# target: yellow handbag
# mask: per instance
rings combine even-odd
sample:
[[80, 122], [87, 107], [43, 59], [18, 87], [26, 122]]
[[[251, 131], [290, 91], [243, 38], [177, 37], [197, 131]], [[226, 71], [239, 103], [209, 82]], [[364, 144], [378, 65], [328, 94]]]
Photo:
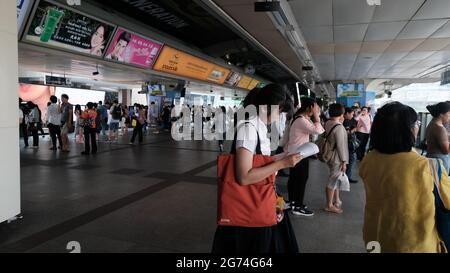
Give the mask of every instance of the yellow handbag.
[[138, 120], [134, 119], [132, 121], [132, 126], [133, 128], [137, 126], [137, 121]]

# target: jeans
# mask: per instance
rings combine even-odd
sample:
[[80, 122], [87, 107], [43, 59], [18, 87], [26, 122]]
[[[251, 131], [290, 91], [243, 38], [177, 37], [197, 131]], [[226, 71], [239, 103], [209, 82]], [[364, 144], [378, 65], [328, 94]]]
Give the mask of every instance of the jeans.
[[53, 148], [56, 149], [57, 145], [57, 138], [58, 140], [61, 148], [63, 146], [62, 142], [61, 133], [61, 129], [59, 125], [54, 125], [50, 123], [49, 125], [48, 123], [48, 127], [52, 142]]
[[139, 135], [139, 143], [142, 143], [143, 141], [143, 124], [142, 124], [138, 122], [137, 121], [136, 126], [133, 131], [133, 134], [131, 139], [131, 143], [134, 143], [136, 136]]
[[348, 178], [353, 180], [352, 177], [352, 170], [354, 166], [357, 159], [356, 152], [353, 152], [349, 151], [349, 163], [347, 167], [346, 174]]
[[93, 154], [97, 153], [96, 131], [96, 129], [94, 128], [86, 127], [84, 128], [85, 144], [85, 152], [88, 153], [92, 152]]

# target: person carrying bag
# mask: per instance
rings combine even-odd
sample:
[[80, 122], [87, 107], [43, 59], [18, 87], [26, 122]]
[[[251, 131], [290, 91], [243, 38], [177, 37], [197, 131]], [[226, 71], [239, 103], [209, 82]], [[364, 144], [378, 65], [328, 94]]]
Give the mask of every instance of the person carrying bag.
[[[258, 116], [250, 115], [249, 119], [238, 124], [234, 142], [231, 153], [219, 155], [217, 162], [218, 166], [218, 191], [217, 226], [212, 249], [212, 253], [232, 253], [236, 254], [251, 253], [255, 254], [268, 253], [277, 253], [298, 252], [298, 245], [287, 213], [284, 216], [278, 199], [278, 215], [277, 211], [277, 196], [275, 188], [275, 175], [278, 170], [293, 166], [301, 160], [302, 156], [298, 154], [287, 156], [281, 159], [271, 156], [270, 141], [267, 137], [267, 125], [271, 119], [270, 109], [266, 113], [261, 112]], [[278, 85], [271, 84], [260, 90], [252, 90], [244, 101], [244, 106], [253, 105], [259, 110], [259, 105], [278, 105], [282, 106], [286, 99], [286, 95]]]

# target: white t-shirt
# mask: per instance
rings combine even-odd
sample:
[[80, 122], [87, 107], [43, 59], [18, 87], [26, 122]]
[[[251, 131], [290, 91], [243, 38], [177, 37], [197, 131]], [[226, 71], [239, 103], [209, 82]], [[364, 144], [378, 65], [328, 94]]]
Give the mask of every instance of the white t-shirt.
[[[247, 121], [242, 121], [238, 122], [237, 126], [238, 130], [236, 144], [236, 149], [243, 147], [254, 154], [256, 154], [256, 150], [258, 141], [258, 135], [259, 133], [261, 151], [263, 155], [269, 156], [271, 155], [270, 140], [267, 136], [268, 135], [267, 126], [258, 118], [254, 118]], [[246, 122], [248, 124], [241, 125]]]

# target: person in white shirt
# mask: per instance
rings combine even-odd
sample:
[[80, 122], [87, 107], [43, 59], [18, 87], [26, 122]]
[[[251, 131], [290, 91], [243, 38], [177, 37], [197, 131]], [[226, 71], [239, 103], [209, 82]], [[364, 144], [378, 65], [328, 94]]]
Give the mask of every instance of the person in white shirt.
[[52, 141], [52, 148], [49, 149], [51, 150], [57, 150], [57, 137], [61, 148], [62, 147], [61, 128], [61, 112], [60, 107], [57, 103], [57, 97], [55, 96], [51, 96], [50, 99], [51, 104], [47, 107], [46, 115], [45, 119], [47, 126], [49, 129], [50, 136]]

